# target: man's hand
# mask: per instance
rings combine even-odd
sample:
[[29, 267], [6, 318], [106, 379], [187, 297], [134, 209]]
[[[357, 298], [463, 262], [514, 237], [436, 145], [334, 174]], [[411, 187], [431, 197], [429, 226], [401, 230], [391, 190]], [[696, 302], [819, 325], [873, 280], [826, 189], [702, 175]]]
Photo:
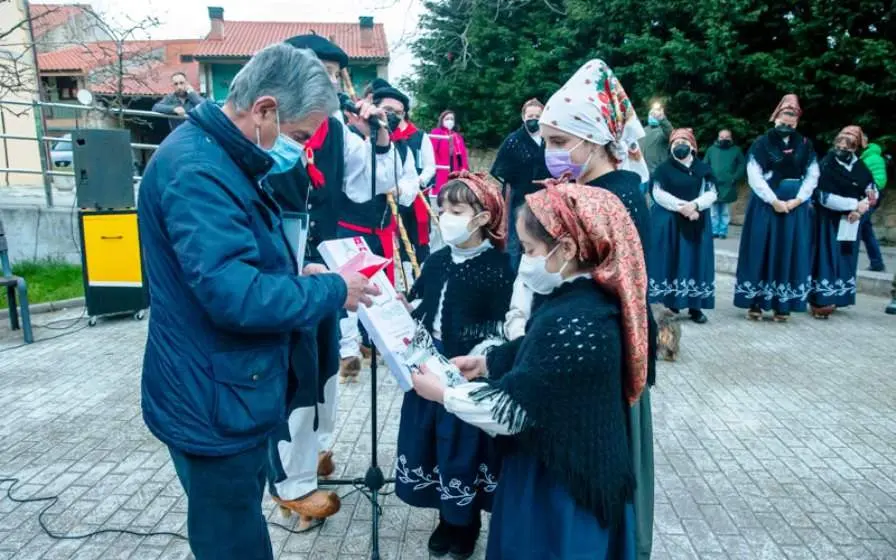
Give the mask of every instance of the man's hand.
[[848, 213], [847, 219], [849, 223], [855, 223], [861, 219], [861, 214], [856, 211], [855, 211]]
[[772, 204], [773, 209], [778, 213], [783, 213], [785, 214], [789, 212], [788, 204], [780, 200], [775, 200]]
[[857, 212], [861, 215], [865, 214], [869, 209], [870, 205], [869, 201], [866, 199], [859, 202], [856, 211]]
[[346, 284], [348, 290], [348, 294], [344, 306], [344, 308], [350, 311], [356, 311], [361, 304], [368, 307], [372, 304], [371, 296], [376, 296], [380, 294], [378, 287], [370, 282], [368, 278], [356, 272], [340, 274]]
[[186, 112], [184, 108], [182, 106], [178, 106], [174, 108], [174, 113], [177, 115], [184, 116]]
[[462, 356], [449, 360], [459, 369], [466, 379], [471, 381], [477, 378], [486, 376], [486, 358], [483, 356]]
[[384, 111], [373, 104], [365, 100], [357, 101], [358, 115], [351, 115], [349, 119], [350, 124], [354, 125], [365, 137], [369, 138], [371, 134], [369, 122], [371, 118], [375, 118], [379, 123], [377, 138], [377, 145], [381, 147], [387, 147], [390, 143], [390, 132], [388, 128], [388, 121]]
[[330, 273], [329, 269], [325, 265], [314, 263], [312, 263], [305, 266], [302, 272], [302, 276], [307, 276], [319, 274]]

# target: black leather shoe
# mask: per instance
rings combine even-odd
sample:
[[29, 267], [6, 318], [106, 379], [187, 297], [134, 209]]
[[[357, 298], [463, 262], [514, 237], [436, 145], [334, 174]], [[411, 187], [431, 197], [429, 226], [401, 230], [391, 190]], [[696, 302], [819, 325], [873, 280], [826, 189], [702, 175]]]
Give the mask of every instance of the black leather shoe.
[[454, 536], [450, 551], [452, 559], [457, 560], [466, 560], [473, 556], [480, 533], [481, 526], [478, 520], [474, 525], [466, 527], [454, 527]]
[[436, 529], [432, 534], [428, 542], [428, 548], [430, 553], [435, 556], [440, 557], [449, 553], [452, 548], [452, 542], [454, 538], [454, 531], [451, 525], [440, 519], [439, 524]]
[[704, 313], [700, 310], [690, 310], [689, 314], [692, 321], [698, 324], [704, 324], [708, 322], [708, 319]]

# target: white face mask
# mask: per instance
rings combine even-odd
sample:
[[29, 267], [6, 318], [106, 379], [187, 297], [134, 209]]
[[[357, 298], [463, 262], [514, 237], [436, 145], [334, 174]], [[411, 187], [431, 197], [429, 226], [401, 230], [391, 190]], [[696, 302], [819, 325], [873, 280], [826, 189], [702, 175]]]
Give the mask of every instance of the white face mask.
[[452, 214], [443, 214], [439, 219], [439, 228], [443, 241], [447, 244], [453, 246], [457, 246], [466, 242], [470, 239], [473, 233], [469, 228], [469, 226], [473, 218], [468, 216], [460, 216]]
[[451, 118], [448, 118], [443, 121], [443, 125], [445, 129], [449, 130], [453, 130], [455, 125], [455, 121]]
[[560, 247], [559, 245], [545, 256], [531, 256], [524, 254], [522, 257], [518, 273], [524, 284], [534, 292], [542, 295], [546, 295], [551, 293], [565, 281], [562, 275], [570, 261], [565, 262], [559, 271], [555, 273], [548, 272], [546, 268], [547, 261]]

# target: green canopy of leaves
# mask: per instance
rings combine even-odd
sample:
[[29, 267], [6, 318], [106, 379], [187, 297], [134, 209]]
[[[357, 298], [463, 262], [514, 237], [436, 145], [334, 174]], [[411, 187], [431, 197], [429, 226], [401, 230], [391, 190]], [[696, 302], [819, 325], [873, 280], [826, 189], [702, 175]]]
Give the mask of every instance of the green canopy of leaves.
[[602, 58], [614, 69], [644, 120], [650, 102], [661, 100], [674, 126], [693, 127], [704, 146], [713, 140], [719, 128], [730, 128], [743, 144], [766, 130], [771, 112], [785, 93], [797, 93], [804, 109], [800, 130], [821, 143], [830, 141], [839, 129], [849, 124], [861, 125], [872, 139], [896, 133], [896, 9], [893, 1], [881, 0], [702, 0], [426, 0], [420, 38], [412, 46], [419, 63], [408, 85], [415, 94], [414, 118], [421, 123], [433, 124], [441, 110], [453, 109], [469, 145], [491, 148], [520, 123], [520, 106], [532, 96], [545, 101], [587, 59]]

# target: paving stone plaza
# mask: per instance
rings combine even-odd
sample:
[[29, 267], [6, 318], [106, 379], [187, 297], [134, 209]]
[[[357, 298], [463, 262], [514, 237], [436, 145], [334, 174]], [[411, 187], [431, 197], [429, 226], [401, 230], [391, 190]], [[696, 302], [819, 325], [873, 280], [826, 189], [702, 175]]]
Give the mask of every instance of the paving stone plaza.
[[[682, 355], [677, 363], [661, 363], [653, 396], [656, 457], [655, 559], [895, 559], [896, 551], [896, 317], [883, 314], [886, 299], [859, 294], [858, 305], [822, 322], [798, 315], [787, 325], [748, 322], [731, 304], [732, 278], [719, 276], [717, 305], [707, 325], [683, 324]], [[14, 497], [60, 496], [44, 518], [55, 533], [78, 534], [102, 528], [186, 532], [186, 503], [165, 448], [145, 429], [140, 412], [140, 371], [147, 324], [129, 319], [104, 321], [66, 336], [19, 348], [20, 335], [0, 326], [0, 476], [20, 479]], [[85, 540], [51, 540], [38, 525], [38, 513], [46, 504], [17, 504], [6, 498], [7, 483], [0, 488], [0, 559], [189, 559], [187, 543], [170, 537], [145, 538], [107, 534]], [[358, 492], [344, 497], [342, 511], [317, 530], [297, 536], [271, 526], [275, 552], [280, 560], [361, 560], [368, 557], [371, 506]], [[360, 383], [342, 387], [336, 455], [339, 475], [363, 476], [371, 453], [369, 375], [365, 372]], [[384, 498], [381, 543], [383, 559], [427, 559], [426, 540], [437, 522], [435, 512], [409, 509], [391, 495]], [[402, 396], [392, 379], [383, 377], [378, 404], [381, 464], [393, 465]], [[35, 316], [36, 337], [44, 340], [63, 333], [81, 311]], [[288, 523], [266, 499], [270, 520]], [[484, 534], [475, 558], [484, 559]]]

